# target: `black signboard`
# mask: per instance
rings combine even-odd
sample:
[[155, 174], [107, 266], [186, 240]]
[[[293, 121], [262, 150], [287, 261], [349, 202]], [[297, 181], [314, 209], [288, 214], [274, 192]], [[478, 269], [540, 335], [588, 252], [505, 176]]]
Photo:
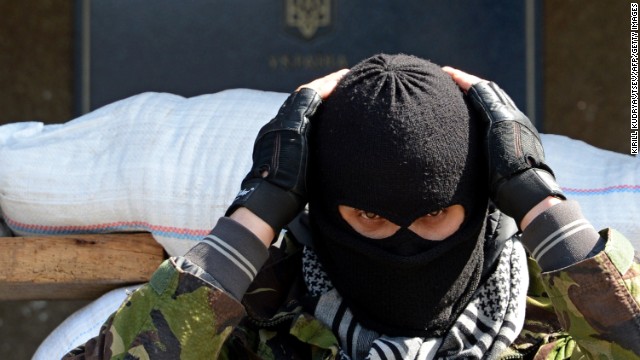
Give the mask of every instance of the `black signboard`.
[[379, 52], [413, 54], [429, 59], [439, 64], [455, 66], [496, 81], [511, 94], [517, 104], [533, 118], [540, 105], [539, 46], [540, 5], [533, 0], [514, 1], [419, 0], [77, 0], [78, 33], [77, 112], [85, 112], [130, 95], [147, 91], [159, 91], [191, 96], [233, 88], [248, 88], [289, 92], [297, 86], [334, 70], [352, 65], [362, 59]]

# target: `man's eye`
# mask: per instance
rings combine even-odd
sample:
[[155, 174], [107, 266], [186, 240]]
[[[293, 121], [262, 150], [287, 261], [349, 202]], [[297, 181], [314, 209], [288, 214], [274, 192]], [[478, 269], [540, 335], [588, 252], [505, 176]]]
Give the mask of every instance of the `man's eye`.
[[360, 216], [365, 218], [369, 220], [373, 220], [380, 219], [382, 218], [378, 215], [372, 212], [369, 212], [360, 210]]
[[438, 216], [442, 214], [443, 214], [444, 210], [442, 209], [438, 209], [440, 210], [436, 210], [431, 212], [427, 214], [427, 216], [434, 217]]

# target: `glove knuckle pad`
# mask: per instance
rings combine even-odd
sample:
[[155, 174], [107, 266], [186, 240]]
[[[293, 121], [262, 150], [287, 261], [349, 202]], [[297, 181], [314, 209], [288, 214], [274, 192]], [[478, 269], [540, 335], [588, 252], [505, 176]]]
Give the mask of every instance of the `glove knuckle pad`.
[[524, 158], [519, 135], [519, 125], [514, 122], [501, 122], [492, 126], [489, 135], [490, 137], [488, 146], [489, 148], [489, 155], [493, 173], [492, 179], [497, 180], [508, 177], [512, 174], [519, 172], [529, 167]]

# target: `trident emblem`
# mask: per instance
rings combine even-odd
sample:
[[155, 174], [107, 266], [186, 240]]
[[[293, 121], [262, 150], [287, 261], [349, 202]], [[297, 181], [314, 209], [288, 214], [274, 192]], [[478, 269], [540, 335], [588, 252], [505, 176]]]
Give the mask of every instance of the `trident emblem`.
[[328, 26], [331, 21], [330, 15], [331, 11], [331, 0], [286, 0], [285, 13], [286, 25], [297, 28], [303, 37], [307, 40], [312, 38], [320, 27]]

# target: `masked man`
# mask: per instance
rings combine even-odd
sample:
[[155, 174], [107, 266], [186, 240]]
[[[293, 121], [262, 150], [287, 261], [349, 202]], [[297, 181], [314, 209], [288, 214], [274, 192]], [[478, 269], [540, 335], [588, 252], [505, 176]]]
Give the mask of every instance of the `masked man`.
[[[582, 216], [578, 204], [565, 198], [547, 164], [536, 129], [498, 86], [451, 68], [443, 69], [416, 56], [379, 54], [363, 61], [348, 71], [341, 71], [307, 84], [289, 97], [274, 119], [259, 132], [253, 151], [254, 164], [232, 206], [208, 236], [183, 257], [172, 258], [163, 263], [148, 284], [132, 294], [92, 341], [69, 353], [66, 358], [95, 358], [208, 359], [212, 358], [319, 359], [423, 359], [518, 358], [555, 359], [575, 357], [629, 359], [640, 357], [640, 269], [628, 240], [611, 229], [598, 233]], [[287, 229], [274, 246], [270, 246], [282, 228]]]

